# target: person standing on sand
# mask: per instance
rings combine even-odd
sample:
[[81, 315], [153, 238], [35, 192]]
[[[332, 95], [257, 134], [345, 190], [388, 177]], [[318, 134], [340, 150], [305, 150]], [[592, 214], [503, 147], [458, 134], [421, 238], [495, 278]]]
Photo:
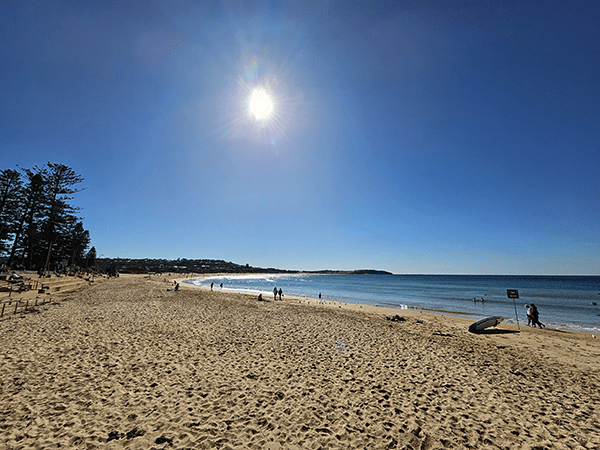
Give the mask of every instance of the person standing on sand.
[[212, 281], [210, 286], [211, 292], [213, 290], [213, 286], [214, 284]]
[[278, 292], [279, 296], [279, 300], [281, 301], [282, 299], [283, 292], [281, 288], [280, 288]]
[[274, 299], [276, 302], [277, 298], [278, 291], [276, 287], [274, 287], [273, 291], [274, 295]]

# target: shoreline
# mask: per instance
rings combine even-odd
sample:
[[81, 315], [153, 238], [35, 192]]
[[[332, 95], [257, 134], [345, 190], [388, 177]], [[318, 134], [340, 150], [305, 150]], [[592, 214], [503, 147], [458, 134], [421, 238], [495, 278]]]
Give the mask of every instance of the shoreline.
[[[358, 305], [379, 307], [386, 309], [390, 314], [390, 310], [401, 311], [411, 310], [428, 312], [439, 315], [450, 315], [454, 317], [463, 318], [471, 320], [487, 317], [487, 315], [473, 312], [452, 310], [437, 308], [431, 308], [408, 305], [401, 305], [397, 306], [365, 303], [355, 303]], [[198, 286], [185, 282], [186, 280], [200, 278], [213, 278], [255, 276], [272, 276], [278, 274], [266, 273], [239, 273], [234, 274], [226, 273], [218, 273], [214, 274], [207, 274], [195, 275], [184, 278], [179, 277], [177, 280], [180, 284], [202, 289], [210, 289], [204, 286]], [[600, 330], [588, 329], [583, 329], [581, 326], [567, 323], [546, 322], [546, 325], [553, 329], [557, 329], [590, 334], [600, 334]], [[520, 319], [516, 322], [514, 317], [506, 317], [504, 323], [509, 324], [513, 324], [518, 327], [523, 326], [527, 327], [526, 322], [526, 318]], [[240, 290], [224, 288], [224, 291], [249, 295], [258, 295], [258, 292], [247, 292]], [[312, 297], [304, 297], [285, 295], [284, 296], [290, 298], [296, 298], [302, 300], [325, 301]], [[326, 300], [344, 304], [349, 303], [335, 300]], [[264, 291], [263, 295], [271, 295], [271, 292]], [[222, 290], [216, 287], [214, 292]], [[285, 276], [290, 274], [280, 274]], [[322, 273], [315, 273], [320, 275]]]
[[[596, 356], [600, 370], [600, 338], [591, 332], [567, 329], [549, 328], [539, 329], [509, 322], [502, 322], [497, 327], [487, 329], [473, 336], [485, 336], [502, 342], [508, 336], [524, 336], [523, 342], [513, 340], [512, 343], [528, 351], [534, 348], [544, 354], [549, 347], [553, 349], [547, 356], [558, 357], [562, 360], [568, 360], [576, 354], [582, 355], [591, 350], [594, 356], [590, 358], [584, 358], [579, 363], [584, 367], [596, 366]], [[451, 328], [467, 335], [474, 335], [468, 332], [468, 327], [474, 322], [473, 318], [458, 317], [451, 314], [419, 308], [412, 309], [401, 309], [377, 305], [360, 304], [305, 297], [300, 297], [284, 295], [284, 299], [275, 301], [269, 299], [266, 303], [277, 305], [294, 304], [331, 311], [349, 311], [382, 320], [386, 316], [393, 316], [402, 311], [402, 316], [418, 320], [426, 320], [432, 323]], [[216, 295], [233, 296], [247, 301], [259, 303], [256, 295], [225, 289], [216, 289], [211, 292], [209, 288], [181, 282], [186, 278], [178, 278], [174, 280], [187, 289], [198, 290]], [[574, 342], [576, 347], [583, 345], [584, 352], [580, 353], [571, 348], [564, 350], [562, 345], [554, 341], [564, 339]], [[553, 344], [548, 347], [539, 339], [550, 339]]]
[[[422, 314], [430, 316], [435, 320], [440, 320], [446, 318], [459, 323], [464, 324], [466, 328], [476, 320], [463, 316], [478, 315], [472, 313], [435, 309], [421, 308], [408, 306], [407, 309], [387, 306], [345, 302], [307, 297], [301, 297], [290, 295], [284, 295], [283, 300], [273, 301], [271, 298], [266, 301], [270, 303], [298, 302], [301, 304], [351, 310], [385, 317], [386, 315], [393, 316], [401, 312], [405, 315], [413, 316]], [[595, 332], [591, 332], [571, 329], [567, 328], [557, 328], [547, 327], [543, 329], [533, 328], [521, 323], [517, 324], [509, 321], [504, 321], [496, 328], [507, 328], [514, 331], [524, 331], [525, 329], [542, 333], [546, 331], [560, 332], [564, 332], [585, 338], [592, 338]], [[238, 291], [225, 288], [224, 289], [216, 288], [212, 291], [208, 288], [204, 286], [199, 286], [188, 283], [181, 283], [187, 278], [177, 278], [176, 280], [180, 285], [190, 289], [197, 289], [208, 292], [218, 293], [229, 295], [239, 295], [250, 300], [256, 301], [256, 294]]]

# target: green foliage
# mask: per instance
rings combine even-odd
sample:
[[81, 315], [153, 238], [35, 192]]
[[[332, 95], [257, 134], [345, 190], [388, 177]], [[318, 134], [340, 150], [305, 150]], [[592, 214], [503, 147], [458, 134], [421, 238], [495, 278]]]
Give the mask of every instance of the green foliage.
[[11, 169], [0, 170], [0, 254], [7, 251], [10, 238], [14, 232], [18, 207], [18, 201], [22, 193], [23, 188], [20, 174], [17, 170]]
[[24, 169], [17, 170], [7, 169], [0, 172], [0, 256], [5, 256], [7, 265], [22, 266], [28, 269], [39, 269], [52, 268], [65, 261], [69, 264], [85, 264], [86, 252], [90, 242], [89, 232], [83, 228], [81, 220], [77, 215], [79, 208], [72, 205], [73, 194], [81, 191], [75, 188], [84, 179], [75, 173], [70, 167], [61, 164], [49, 163], [42, 168]]
[[96, 262], [97, 254], [95, 247], [92, 247], [88, 252], [86, 256], [86, 267], [90, 267], [94, 266]]

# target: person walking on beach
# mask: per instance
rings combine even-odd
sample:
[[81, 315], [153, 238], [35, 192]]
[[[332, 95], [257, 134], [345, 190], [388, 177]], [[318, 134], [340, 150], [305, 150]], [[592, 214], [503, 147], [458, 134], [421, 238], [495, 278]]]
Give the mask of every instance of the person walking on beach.
[[283, 292], [281, 288], [280, 288], [278, 292], [279, 296], [279, 300], [281, 301], [282, 299]]
[[532, 322], [531, 309], [530, 305], [526, 304], [525, 307], [527, 310], [526, 316], [528, 321], [527, 325], [530, 326]]
[[276, 287], [274, 287], [273, 291], [274, 295], [274, 299], [276, 302], [277, 298], [278, 291]]
[[540, 322], [539, 319], [539, 313], [535, 304], [532, 303], [530, 306], [532, 323], [533, 327], [537, 326], [536, 325], [540, 328], [545, 328], [545, 325]]
[[211, 282], [210, 286], [211, 292], [213, 290], [213, 286], [214, 284], [215, 283]]

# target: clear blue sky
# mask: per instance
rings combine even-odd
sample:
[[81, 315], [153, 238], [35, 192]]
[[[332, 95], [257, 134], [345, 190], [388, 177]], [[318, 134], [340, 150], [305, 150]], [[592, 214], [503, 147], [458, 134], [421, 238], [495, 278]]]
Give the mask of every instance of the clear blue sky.
[[[307, 270], [373, 268], [402, 273], [543, 274], [600, 274], [600, 4], [597, 0], [440, 2], [346, 1], [196, 1], [100, 2], [43, 1], [3, 2], [0, 8], [0, 168], [32, 167], [49, 161], [68, 165], [85, 178], [84, 191], [74, 196], [99, 255], [127, 258], [212, 258], [257, 266]], [[248, 113], [249, 96], [254, 88], [263, 88], [273, 99], [273, 114], [259, 122]]]

